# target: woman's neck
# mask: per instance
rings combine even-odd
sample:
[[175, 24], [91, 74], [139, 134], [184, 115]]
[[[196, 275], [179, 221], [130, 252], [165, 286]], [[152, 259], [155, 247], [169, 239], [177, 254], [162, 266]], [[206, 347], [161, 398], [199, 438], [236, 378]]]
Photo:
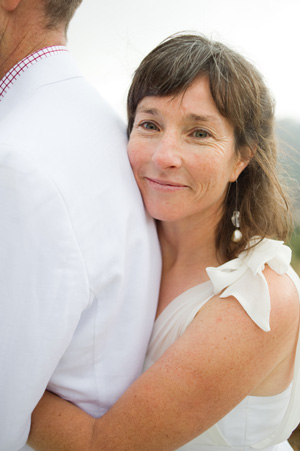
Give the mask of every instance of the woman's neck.
[[176, 297], [188, 289], [209, 280], [205, 269], [209, 266], [218, 266], [224, 262], [218, 259], [215, 242], [215, 219], [213, 222], [205, 221], [198, 223], [189, 220], [184, 222], [177, 223], [169, 222], [158, 222], [157, 227], [161, 246], [163, 263], [160, 294], [159, 304], [157, 314], [160, 314], [163, 309]]
[[162, 253], [165, 270], [171, 270], [174, 266], [191, 265], [196, 264], [199, 269], [209, 266], [217, 266], [223, 263], [218, 256], [215, 242], [216, 230], [216, 218], [210, 220], [201, 219], [201, 221], [191, 221], [191, 220], [176, 222], [158, 222], [157, 227]]

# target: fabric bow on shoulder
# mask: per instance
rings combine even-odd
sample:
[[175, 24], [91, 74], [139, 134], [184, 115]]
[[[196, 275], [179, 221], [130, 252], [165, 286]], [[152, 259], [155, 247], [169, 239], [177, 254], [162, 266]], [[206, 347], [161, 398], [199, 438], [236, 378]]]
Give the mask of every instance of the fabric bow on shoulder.
[[291, 259], [291, 250], [280, 241], [268, 239], [264, 239], [260, 241], [257, 239], [252, 241], [248, 250], [244, 251], [236, 258], [218, 267], [208, 267], [206, 270], [214, 289], [214, 294], [219, 294], [222, 299], [233, 295], [237, 299], [250, 317], [259, 327], [265, 331], [270, 331], [270, 297], [268, 285], [264, 276], [263, 271], [266, 264], [277, 273], [282, 274], [286, 273], [289, 267]]

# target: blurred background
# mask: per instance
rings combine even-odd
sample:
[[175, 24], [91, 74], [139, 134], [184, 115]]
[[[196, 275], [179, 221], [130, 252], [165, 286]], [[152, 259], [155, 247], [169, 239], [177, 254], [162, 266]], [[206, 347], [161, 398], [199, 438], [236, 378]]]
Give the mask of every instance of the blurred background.
[[[287, 174], [286, 180], [292, 189], [296, 227], [290, 242], [293, 250], [293, 266], [300, 276], [300, 193], [299, 189], [300, 171], [300, 61], [299, 53], [300, 41], [300, 0], [186, 0], [182, 1], [164, 0], [141, 1], [137, 0], [84, 0], [72, 22], [69, 31], [69, 47], [75, 57], [83, 73], [120, 115], [126, 120], [126, 95], [135, 69], [145, 55], [161, 41], [170, 35], [179, 31], [198, 31], [213, 39], [219, 40], [241, 53], [256, 65], [263, 75], [276, 101], [277, 109], [277, 135], [283, 150], [280, 160]], [[300, 451], [300, 427], [290, 438], [290, 443], [296, 451]]]
[[149, 2], [143, 2], [139, 0], [112, 0], [108, 1], [94, 0], [84, 0], [74, 18], [69, 29], [69, 47], [76, 59], [83, 73], [120, 115], [126, 120], [126, 95], [135, 69], [146, 54], [163, 39], [178, 31], [198, 31], [214, 39], [219, 40], [241, 53], [256, 65], [263, 75], [276, 101], [277, 135], [282, 145], [283, 153], [280, 158], [287, 175], [287, 181], [292, 190], [296, 227], [291, 243], [293, 250], [293, 266], [300, 275], [300, 197], [299, 193], [300, 167], [300, 62], [299, 54], [300, 40], [299, 18], [300, 14], [300, 0], [294, 0], [189, 0], [180, 1], [168, 0], [153, 0]]

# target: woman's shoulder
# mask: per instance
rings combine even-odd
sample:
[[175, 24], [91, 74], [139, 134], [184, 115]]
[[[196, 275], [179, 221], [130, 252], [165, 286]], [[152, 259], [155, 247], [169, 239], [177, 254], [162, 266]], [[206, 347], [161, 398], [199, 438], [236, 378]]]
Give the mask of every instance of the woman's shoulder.
[[274, 321], [274, 319], [277, 315], [278, 324], [292, 327], [295, 323], [298, 325], [300, 297], [300, 281], [299, 277], [290, 266], [292, 253], [290, 248], [281, 241], [269, 239], [263, 239], [254, 246], [247, 255], [242, 256], [245, 260], [246, 266], [251, 269], [252, 274], [263, 276], [267, 285], [270, 303], [270, 320]]
[[[286, 275], [292, 271], [290, 266], [291, 256], [291, 250], [280, 241], [268, 239], [264, 239], [251, 242], [249, 248], [242, 252], [237, 258], [226, 263], [216, 268], [207, 268], [207, 272], [214, 289], [214, 294], [222, 298], [232, 296], [237, 299], [243, 308], [250, 317], [263, 331], [270, 331], [270, 321], [271, 303], [278, 302], [277, 298], [288, 303], [287, 296], [290, 292], [289, 298], [293, 303], [300, 300], [294, 284], [296, 279], [293, 281]], [[272, 300], [271, 298], [270, 285], [272, 288]]]
[[270, 328], [273, 329], [276, 327], [280, 328], [286, 336], [289, 330], [293, 333], [298, 330], [299, 324], [299, 315], [300, 305], [298, 288], [290, 276], [289, 271], [283, 274], [280, 274], [267, 265], [262, 273], [267, 283], [269, 292], [271, 309], [270, 312]]

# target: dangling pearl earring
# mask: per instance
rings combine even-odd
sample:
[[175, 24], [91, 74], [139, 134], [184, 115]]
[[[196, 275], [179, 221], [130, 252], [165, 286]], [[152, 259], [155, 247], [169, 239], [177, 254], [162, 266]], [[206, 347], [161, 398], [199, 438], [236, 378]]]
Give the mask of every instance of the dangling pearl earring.
[[235, 209], [231, 218], [232, 223], [236, 228], [233, 232], [231, 239], [233, 242], [238, 243], [242, 238], [242, 234], [240, 230], [239, 231], [240, 225], [240, 210], [239, 212], [237, 208], [238, 188], [238, 183], [236, 179], [236, 194], [235, 205]]

